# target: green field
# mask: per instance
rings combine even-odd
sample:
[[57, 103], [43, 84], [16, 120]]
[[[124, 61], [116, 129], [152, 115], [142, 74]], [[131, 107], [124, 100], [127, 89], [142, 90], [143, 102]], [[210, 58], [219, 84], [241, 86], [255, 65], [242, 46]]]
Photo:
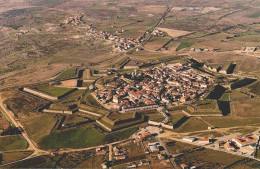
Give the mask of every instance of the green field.
[[191, 47], [195, 42], [191, 41], [183, 41], [176, 49], [176, 51], [178, 51], [185, 48]]
[[104, 115], [108, 114], [109, 112], [105, 110], [91, 106], [83, 104], [79, 104], [78, 107], [81, 109], [92, 112], [99, 114]]
[[176, 129], [176, 132], [189, 132], [202, 130], [206, 130], [208, 129], [208, 125], [205, 123], [200, 119], [193, 117], [195, 118], [191, 118], [186, 121], [186, 122]]
[[68, 92], [72, 90], [73, 89], [67, 88], [56, 87], [50, 86], [46, 86], [38, 88], [38, 90], [44, 92], [53, 96], [57, 96], [55, 97], [61, 96]]
[[85, 129], [82, 128], [78, 129], [72, 129], [60, 132], [55, 133], [51, 133], [50, 135], [45, 136], [40, 140], [39, 145], [41, 148], [46, 149], [65, 148], [81, 148], [94, 146], [102, 144], [105, 142], [105, 135], [104, 135], [100, 133], [95, 129], [91, 128]]
[[197, 109], [214, 109], [217, 105], [215, 101], [209, 100], [198, 100], [195, 104]]
[[108, 142], [112, 142], [125, 139], [129, 137], [137, 131], [139, 129], [136, 127], [128, 129], [127, 129], [117, 132], [112, 133], [106, 136], [106, 141]]
[[158, 113], [156, 114], [151, 114], [147, 116], [149, 116], [149, 120], [157, 122], [161, 122], [166, 118], [164, 116]]
[[252, 18], [256, 18], [260, 17], [260, 12], [255, 12], [257, 13], [253, 13], [252, 15], [249, 16]]
[[58, 76], [54, 79], [56, 80], [60, 80], [69, 78], [75, 75], [75, 70], [77, 69], [73, 68], [69, 68], [71, 69], [68, 69], [63, 72]]
[[222, 101], [229, 101], [229, 93], [224, 93], [220, 98], [219, 100]]
[[57, 120], [53, 118], [53, 115], [49, 114], [41, 114], [37, 115], [31, 115], [31, 116], [21, 120], [21, 122], [24, 126], [26, 131], [30, 137], [31, 138], [37, 143], [38, 143], [40, 139], [44, 136], [48, 135], [50, 132], [56, 121]]
[[172, 118], [171, 123], [173, 125], [180, 121], [184, 116], [182, 113], [173, 113], [171, 114]]
[[26, 149], [27, 145], [26, 141], [21, 137], [19, 136], [7, 136], [3, 137], [0, 137], [0, 151], [16, 150], [19, 149]]
[[39, 143], [39, 146], [44, 149], [68, 148], [82, 148], [95, 146], [103, 144], [107, 142], [109, 143], [112, 142], [128, 138], [129, 137], [139, 129], [136, 127], [132, 128], [131, 128], [116, 132], [106, 135], [100, 133], [100, 132], [93, 128], [89, 128], [85, 129], [83, 128], [75, 129], [71, 129], [60, 132], [54, 133], [50, 133], [52, 134], [42, 137], [42, 138]]

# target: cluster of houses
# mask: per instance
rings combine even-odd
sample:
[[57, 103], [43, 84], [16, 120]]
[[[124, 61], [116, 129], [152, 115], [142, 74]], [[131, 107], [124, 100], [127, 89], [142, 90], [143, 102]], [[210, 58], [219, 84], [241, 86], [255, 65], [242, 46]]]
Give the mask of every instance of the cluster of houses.
[[160, 148], [161, 146], [159, 142], [155, 142], [153, 143], [149, 143], [148, 146], [150, 152], [153, 153], [157, 153], [157, 156], [159, 160], [165, 160], [169, 157], [168, 156], [166, 153], [162, 153], [160, 152]]
[[77, 25], [81, 24], [82, 23], [82, 19], [83, 15], [78, 15], [74, 17], [70, 17], [66, 18], [65, 23], [68, 24], [72, 24], [70, 23]]
[[[248, 155], [249, 156], [253, 154], [258, 146], [259, 146], [259, 135], [257, 134], [250, 134], [241, 136], [237, 137], [234, 137], [226, 141], [221, 141], [217, 143], [218, 148], [223, 148], [228, 151], [231, 151], [240, 153], [244, 155]], [[197, 143], [201, 145], [205, 145], [210, 144], [214, 142], [214, 139], [203, 137], [199, 138], [191, 136], [185, 136], [184, 138], [183, 136], [183, 141], [189, 142], [193, 142]]]
[[149, 165], [150, 162], [146, 160], [140, 160], [139, 163], [135, 162], [131, 162], [127, 167], [127, 169], [133, 168], [137, 168], [142, 166]]
[[240, 150], [242, 149], [246, 149], [250, 150], [251, 148], [251, 152], [254, 152], [255, 149], [258, 141], [259, 140], [259, 136], [255, 134], [250, 134], [248, 135], [247, 135], [239, 137], [235, 137], [230, 140], [229, 140], [224, 144], [224, 148], [229, 151], [236, 151], [240, 149]]
[[166, 36], [165, 32], [161, 31], [162, 30], [155, 29], [152, 33], [152, 35], [157, 36], [161, 36], [162, 37]]
[[141, 134], [140, 134], [135, 138], [134, 139], [134, 143], [136, 143], [140, 142], [144, 139], [146, 139], [146, 138], [151, 136], [151, 133], [150, 132], [146, 132]]
[[96, 148], [96, 155], [105, 155], [106, 154], [108, 150], [107, 146], [99, 146], [97, 147]]
[[137, 38], [130, 38], [120, 37], [116, 35], [112, 35], [114, 34], [108, 32], [102, 31], [97, 30], [96, 28], [91, 25], [93, 24], [89, 25], [88, 25], [87, 29], [88, 33], [94, 34], [96, 36], [104, 39], [109, 40], [112, 42], [115, 42], [114, 49], [117, 51], [126, 51], [133, 48], [134, 47], [138, 45], [144, 40], [144, 36], [140, 36]]
[[114, 146], [113, 148], [114, 158], [116, 160], [120, 160], [128, 158], [127, 157], [127, 153], [126, 149], [125, 149], [121, 147]]
[[257, 53], [255, 52], [259, 53], [260, 49], [260, 47], [243, 47], [242, 52], [243, 53]]
[[190, 48], [190, 51], [193, 52], [213, 52], [216, 51], [212, 48]]
[[152, 68], [143, 72], [141, 75], [137, 74], [136, 72], [131, 74], [127, 77], [119, 77], [125, 82], [121, 85], [108, 88], [102, 89], [94, 91], [94, 96], [100, 101], [104, 104], [111, 103], [115, 109], [118, 109], [124, 112], [141, 110], [152, 109], [156, 109], [161, 104], [172, 104], [192, 102], [196, 100], [200, 96], [207, 90], [210, 84], [210, 79], [207, 77], [194, 72], [191, 68], [183, 66], [180, 64], [175, 64], [171, 65], [163, 65], [159, 67]]

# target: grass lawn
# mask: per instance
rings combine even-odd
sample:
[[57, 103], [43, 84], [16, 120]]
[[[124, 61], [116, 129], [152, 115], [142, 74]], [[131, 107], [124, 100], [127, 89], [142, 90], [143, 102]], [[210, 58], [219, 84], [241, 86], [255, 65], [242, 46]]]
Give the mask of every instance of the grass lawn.
[[215, 102], [211, 100], [199, 100], [195, 103], [197, 108], [200, 109], [211, 109], [216, 107], [216, 102]]
[[94, 107], [83, 104], [79, 104], [78, 107], [81, 109], [95, 113], [103, 115], [105, 115], [109, 113], [108, 111]]
[[131, 112], [127, 113], [111, 113], [108, 115], [108, 119], [112, 120], [113, 121], [118, 119], [122, 119], [121, 120], [133, 117], [134, 113], [135, 112]]
[[72, 90], [71, 88], [65, 88], [50, 86], [46, 86], [44, 87], [38, 88], [38, 90], [44, 92], [53, 96], [57, 96], [55, 97], [61, 96], [68, 92]]
[[201, 120], [197, 118], [193, 117], [193, 118], [188, 119], [186, 122], [176, 129], [176, 132], [189, 132], [202, 130], [206, 130], [208, 127], [208, 125], [204, 122]]
[[27, 144], [25, 140], [20, 136], [7, 136], [3, 137], [0, 137], [0, 151], [16, 150], [19, 149], [25, 149], [27, 148]]
[[74, 74], [75, 76], [75, 68], [72, 68], [68, 69], [63, 72], [58, 76], [54, 79], [56, 80], [60, 80], [69, 78], [73, 76]]
[[125, 139], [129, 137], [137, 131], [139, 129], [136, 127], [132, 128], [131, 128], [116, 132], [110, 134], [106, 136], [106, 141], [108, 142], [112, 142]]
[[77, 123], [84, 122], [88, 121], [88, 119], [78, 116], [74, 114], [72, 115], [67, 116], [67, 117], [63, 124], [65, 125], [68, 124], [73, 124]]
[[171, 114], [172, 118], [171, 123], [173, 126], [175, 124], [184, 117], [183, 113], [179, 112], [181, 113], [173, 113]]
[[74, 91], [72, 95], [69, 95], [60, 102], [63, 104], [65, 104], [71, 102], [69, 103], [76, 102], [77, 101], [79, 97], [81, 97], [84, 91], [85, 90], [77, 90], [75, 91]]
[[176, 49], [176, 51], [178, 51], [185, 48], [191, 47], [195, 42], [191, 41], [183, 41]]
[[94, 146], [99, 145], [105, 142], [105, 136], [97, 131], [96, 129], [91, 128], [85, 129], [82, 128], [78, 129], [71, 129], [56, 133], [52, 133], [49, 135], [45, 136], [40, 140], [39, 145], [41, 148], [46, 149], [65, 148], [81, 148]]
[[25, 152], [17, 152], [3, 153], [2, 156], [2, 161], [0, 161], [0, 164], [4, 164], [18, 160], [22, 159], [26, 157], [27, 157], [33, 153], [31, 151], [27, 151]]
[[149, 115], [149, 120], [157, 122], [161, 122], [166, 118], [164, 116], [158, 113], [156, 114], [149, 114], [148, 117]]
[[220, 98], [219, 100], [222, 101], [229, 101], [229, 93], [224, 93]]

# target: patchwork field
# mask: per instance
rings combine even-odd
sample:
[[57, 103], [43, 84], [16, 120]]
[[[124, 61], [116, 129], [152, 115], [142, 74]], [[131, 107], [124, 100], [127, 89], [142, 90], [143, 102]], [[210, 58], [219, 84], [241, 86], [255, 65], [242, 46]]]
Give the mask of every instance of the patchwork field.
[[158, 27], [158, 31], [159, 30], [166, 32], [170, 37], [174, 38], [185, 35], [189, 34], [192, 32], [178, 30], [174, 29], [170, 29], [161, 27]]

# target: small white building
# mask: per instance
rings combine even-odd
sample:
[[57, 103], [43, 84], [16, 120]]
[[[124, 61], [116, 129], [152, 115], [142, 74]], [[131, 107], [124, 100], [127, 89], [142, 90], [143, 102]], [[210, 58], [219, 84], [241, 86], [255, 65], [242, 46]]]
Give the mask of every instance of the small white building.
[[182, 140], [189, 142], [194, 142], [196, 139], [196, 137], [191, 137], [187, 136], [182, 138], [184, 139]]
[[148, 145], [151, 152], [158, 152], [159, 150], [159, 145], [161, 145], [157, 142], [153, 143], [149, 143]]

